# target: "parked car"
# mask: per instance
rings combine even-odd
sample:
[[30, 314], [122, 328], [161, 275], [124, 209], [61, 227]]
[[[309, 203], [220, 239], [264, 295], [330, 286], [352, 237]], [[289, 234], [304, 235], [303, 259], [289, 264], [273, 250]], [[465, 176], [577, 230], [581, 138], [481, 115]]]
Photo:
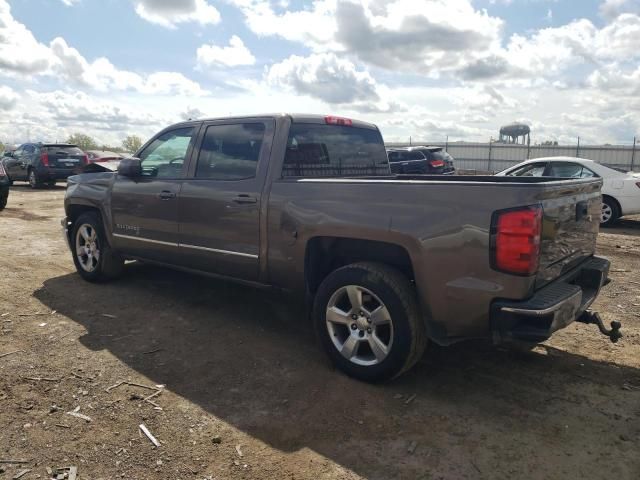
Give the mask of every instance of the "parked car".
[[118, 161], [125, 157], [122, 154], [114, 152], [109, 151], [93, 150], [88, 150], [84, 152], [88, 155], [88, 161], [91, 163], [101, 162]]
[[[554, 179], [486, 176], [391, 176], [383, 139], [376, 125], [335, 116], [278, 115], [190, 121], [173, 125], [158, 133], [137, 152], [138, 158], [122, 159], [117, 172], [86, 173], [68, 178], [63, 226], [78, 274], [87, 281], [98, 282], [119, 276], [129, 258], [226, 279], [250, 286], [279, 289], [308, 299], [317, 335], [336, 367], [359, 379], [373, 381], [393, 378], [418, 362], [429, 340], [444, 346], [464, 339], [483, 337], [498, 343], [519, 340], [538, 343], [575, 320], [598, 324], [614, 342], [620, 337], [618, 323], [609, 331], [588, 309], [609, 277], [609, 260], [594, 256], [601, 203], [601, 178]], [[349, 172], [372, 172], [365, 176]]]
[[11, 182], [18, 181], [27, 181], [32, 188], [38, 188], [44, 185], [54, 186], [57, 180], [65, 180], [70, 176], [79, 172], [82, 167], [88, 163], [88, 156], [75, 145], [69, 144], [47, 143], [27, 143], [21, 145], [13, 152], [3, 158], [4, 167]]
[[450, 155], [441, 147], [416, 146], [414, 147], [390, 148], [387, 150], [391, 171], [392, 173], [403, 174], [455, 174], [455, 169], [453, 163], [453, 157]]
[[600, 164], [591, 160], [574, 157], [547, 157], [526, 161], [496, 174], [500, 176], [576, 178], [589, 178], [598, 177], [603, 179], [601, 225], [608, 226], [612, 224], [622, 216], [640, 214], [640, 174], [631, 172], [626, 173]]
[[0, 211], [6, 207], [8, 199], [10, 188], [10, 182], [7, 176], [4, 168], [2, 163], [0, 161]]

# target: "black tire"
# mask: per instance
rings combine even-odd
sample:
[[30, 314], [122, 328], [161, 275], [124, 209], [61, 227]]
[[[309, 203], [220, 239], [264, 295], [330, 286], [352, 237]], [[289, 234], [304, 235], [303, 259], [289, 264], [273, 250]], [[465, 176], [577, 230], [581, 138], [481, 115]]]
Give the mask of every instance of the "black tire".
[[32, 189], [37, 189], [42, 187], [42, 182], [34, 168], [28, 171], [27, 181]]
[[621, 214], [619, 206], [617, 202], [613, 198], [606, 196], [604, 196], [602, 201], [603, 205], [603, 217], [605, 208], [609, 209], [611, 215], [605, 220], [601, 219], [600, 225], [603, 227], [608, 227], [614, 224], [619, 218]]
[[[79, 274], [86, 280], [90, 282], [102, 282], [116, 278], [121, 275], [124, 267], [124, 260], [115, 252], [111, 248], [107, 240], [102, 223], [101, 218], [98, 213], [92, 212], [87, 212], [79, 216], [73, 224], [72, 233], [70, 241], [74, 263]], [[83, 226], [88, 226], [91, 232], [95, 232], [95, 242], [96, 247], [99, 252], [99, 256], [92, 271], [84, 267], [77, 252], [77, 246], [79, 231]]]
[[7, 189], [6, 191], [2, 192], [0, 192], [0, 211], [4, 209], [6, 207], [8, 200], [9, 190]]
[[[350, 376], [363, 381], [376, 382], [388, 380], [400, 375], [412, 367], [422, 356], [427, 344], [427, 340], [424, 322], [419, 309], [415, 291], [409, 280], [398, 270], [382, 264], [364, 262], [349, 265], [335, 270], [322, 282], [314, 299], [313, 318], [316, 333], [325, 350], [336, 367]], [[350, 285], [362, 287], [375, 295], [386, 307], [392, 320], [392, 341], [386, 357], [374, 365], [360, 365], [342, 355], [335, 344], [326, 321], [327, 308], [335, 293]], [[360, 332], [352, 328], [354, 333]], [[355, 352], [360, 350], [360, 345]]]
[[47, 187], [51, 188], [55, 187], [56, 183], [56, 180], [50, 180], [46, 182]]

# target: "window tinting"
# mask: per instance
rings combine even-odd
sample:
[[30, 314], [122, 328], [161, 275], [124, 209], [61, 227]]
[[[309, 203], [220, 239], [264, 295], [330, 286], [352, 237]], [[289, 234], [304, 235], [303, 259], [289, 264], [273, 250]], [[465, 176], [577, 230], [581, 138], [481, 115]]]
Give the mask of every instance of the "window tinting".
[[196, 172], [196, 177], [220, 180], [239, 180], [255, 177], [266, 126], [262, 123], [243, 123], [241, 124], [214, 125], [207, 128], [202, 146], [200, 150]]
[[144, 149], [140, 155], [143, 176], [165, 178], [177, 178], [181, 176], [184, 162], [194, 131], [194, 127], [186, 127], [166, 132], [152, 141], [152, 143]]
[[565, 178], [586, 178], [593, 177], [596, 175], [589, 169], [584, 167], [580, 164], [568, 162], [566, 163], [552, 163], [550, 176], [554, 177]]
[[293, 123], [290, 129], [282, 175], [284, 177], [330, 177], [384, 175], [390, 175], [389, 163], [383, 141], [380, 134], [377, 130], [362, 128], [342, 126], [315, 124]]
[[510, 176], [539, 177], [542, 177], [546, 168], [546, 163], [538, 163], [526, 165], [515, 170], [507, 174]]
[[61, 146], [49, 146], [45, 149], [50, 153], [57, 154], [78, 155], [82, 155], [85, 153], [81, 149], [77, 147]]

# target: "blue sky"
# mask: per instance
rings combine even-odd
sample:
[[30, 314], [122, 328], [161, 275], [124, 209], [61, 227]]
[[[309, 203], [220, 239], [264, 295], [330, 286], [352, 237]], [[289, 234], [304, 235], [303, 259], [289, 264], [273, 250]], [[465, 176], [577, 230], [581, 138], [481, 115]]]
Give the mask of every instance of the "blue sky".
[[640, 0], [315, 0], [47, 0], [0, 0], [0, 140], [7, 142], [60, 138], [75, 132], [89, 133], [102, 143], [119, 143], [128, 133], [147, 137], [167, 124], [184, 118], [278, 111], [300, 111], [341, 114], [376, 122], [390, 141], [411, 137], [427, 140], [484, 140], [496, 135], [500, 125], [517, 120], [531, 124], [534, 140], [573, 142], [579, 134], [587, 142], [630, 143], [640, 129]]

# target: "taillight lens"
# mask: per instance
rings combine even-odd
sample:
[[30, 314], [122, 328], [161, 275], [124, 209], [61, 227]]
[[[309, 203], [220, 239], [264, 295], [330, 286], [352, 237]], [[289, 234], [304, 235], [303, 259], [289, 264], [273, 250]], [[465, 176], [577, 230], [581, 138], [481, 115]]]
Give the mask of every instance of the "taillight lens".
[[48, 153], [46, 152], [42, 152], [41, 155], [41, 163], [42, 165], [47, 167], [49, 166], [49, 162]]
[[88, 155], [85, 154], [83, 157], [82, 161], [84, 165], [88, 165], [89, 164], [89, 160]]
[[352, 126], [353, 123], [351, 119], [341, 117], [331, 116], [326, 116], [325, 119], [326, 124], [333, 125], [348, 126]]
[[492, 268], [506, 273], [529, 276], [533, 274], [538, 270], [543, 211], [541, 206], [532, 206], [524, 208], [494, 212], [492, 223]]
[[445, 167], [443, 166], [445, 165], [444, 161], [440, 160], [432, 160], [431, 162], [430, 160], [430, 165], [435, 168]]

